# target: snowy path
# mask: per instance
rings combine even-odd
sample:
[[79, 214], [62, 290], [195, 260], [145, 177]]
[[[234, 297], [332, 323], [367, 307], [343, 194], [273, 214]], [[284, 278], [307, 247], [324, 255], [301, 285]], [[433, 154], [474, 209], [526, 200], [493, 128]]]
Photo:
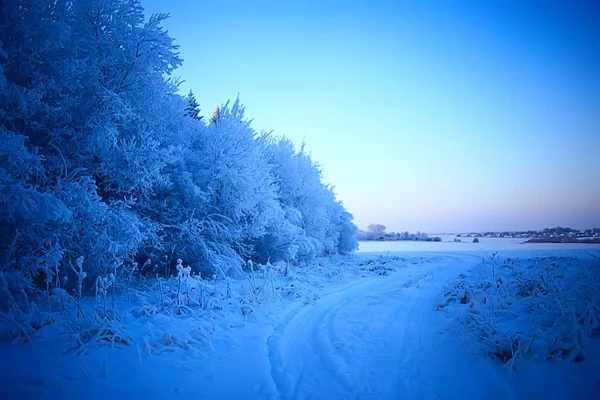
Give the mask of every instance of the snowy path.
[[380, 399], [491, 398], [512, 398], [509, 387], [496, 367], [479, 358], [470, 358], [451, 335], [445, 335], [444, 329], [447, 324], [442, 313], [436, 311], [443, 284], [455, 278], [462, 272], [472, 267], [481, 258], [447, 256], [437, 262], [409, 266], [388, 277], [368, 280], [324, 297], [315, 303], [300, 310], [285, 326], [274, 333], [269, 340], [269, 350], [272, 366], [272, 374], [281, 399], [340, 398]]

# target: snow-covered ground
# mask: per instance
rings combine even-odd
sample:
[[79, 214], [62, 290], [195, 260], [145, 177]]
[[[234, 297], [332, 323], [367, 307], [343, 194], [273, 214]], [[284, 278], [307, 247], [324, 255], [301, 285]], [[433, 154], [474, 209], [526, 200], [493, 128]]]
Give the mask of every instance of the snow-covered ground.
[[[255, 399], [461, 399], [600, 398], [600, 337], [590, 338], [583, 362], [567, 363], [558, 359], [543, 361], [524, 358], [506, 366], [482, 353], [480, 343], [462, 330], [450, 308], [439, 309], [447, 290], [475, 272], [490, 255], [492, 248], [483, 242], [478, 250], [389, 252], [381, 249], [380, 254], [360, 252], [352, 256], [322, 260], [313, 267], [295, 270], [291, 276], [284, 276], [280, 270], [231, 283], [231, 296], [227, 296], [226, 282], [208, 283], [206, 287], [214, 301], [187, 316], [158, 314], [148, 315], [123, 311], [122, 325], [132, 339], [130, 345], [112, 347], [108, 344], [89, 347], [85, 355], [65, 354], [65, 342], [48, 335], [32, 344], [0, 343], [0, 398], [97, 399], [143, 398], [148, 399]], [[505, 246], [506, 254], [523, 258], [556, 255], [591, 259], [587, 252], [598, 252], [598, 247], [588, 245], [584, 249], [516, 249]], [[140, 309], [139, 303], [127, 303], [124, 298], [120, 310]]]
[[[282, 398], [361, 398], [383, 399], [448, 398], [511, 398], [510, 387], [490, 361], [468, 357], [457, 347], [444, 328], [446, 324], [442, 314], [435, 311], [442, 286], [462, 271], [466, 271], [481, 260], [477, 257], [442, 256], [401, 260], [406, 266], [387, 278], [372, 278], [324, 297], [317, 303], [300, 311], [282, 330], [271, 337], [270, 353], [272, 357], [273, 376]], [[486, 385], [464, 385], [469, 381], [486, 381]]]
[[465, 237], [459, 238], [462, 242], [452, 242], [456, 235], [441, 235], [442, 242], [408, 241], [363, 241], [359, 242], [359, 252], [385, 254], [388, 252], [404, 252], [408, 251], [429, 252], [437, 252], [441, 251], [458, 252], [466, 251], [471, 252], [478, 252], [485, 251], [489, 252], [498, 251], [527, 251], [531, 254], [537, 252], [572, 250], [596, 250], [600, 248], [600, 245], [581, 243], [524, 243], [527, 239], [519, 238], [479, 238], [479, 243], [473, 243], [473, 238]]

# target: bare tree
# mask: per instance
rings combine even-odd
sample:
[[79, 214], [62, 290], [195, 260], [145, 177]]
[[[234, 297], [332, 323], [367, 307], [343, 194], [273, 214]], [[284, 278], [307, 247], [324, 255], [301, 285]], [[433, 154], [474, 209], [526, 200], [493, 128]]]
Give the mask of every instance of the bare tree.
[[367, 229], [368, 229], [369, 232], [372, 232], [378, 234], [385, 234], [386, 228], [384, 225], [378, 224], [370, 224]]

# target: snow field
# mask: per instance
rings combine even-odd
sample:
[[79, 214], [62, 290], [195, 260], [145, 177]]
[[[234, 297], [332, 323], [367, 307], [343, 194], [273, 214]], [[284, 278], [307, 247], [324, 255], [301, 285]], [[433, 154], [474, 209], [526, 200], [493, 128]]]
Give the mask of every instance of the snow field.
[[[472, 328], [464, 324], [468, 303], [448, 301], [463, 282], [480, 280], [480, 271], [490, 266], [488, 254], [479, 253], [413, 253], [386, 255], [364, 254], [320, 260], [308, 268], [293, 268], [282, 263], [269, 266], [255, 265], [238, 279], [204, 281], [186, 274], [166, 280], [143, 284], [117, 301], [119, 330], [129, 339], [127, 345], [100, 340], [88, 342], [83, 351], [64, 328], [66, 322], [57, 320], [42, 329], [31, 345], [18, 341], [0, 344], [0, 397], [4, 399], [30, 398], [69, 399], [143, 398], [152, 399], [188, 398], [251, 399], [459, 399], [594, 398], [600, 391], [598, 376], [600, 350], [595, 336], [588, 339], [585, 358], [577, 364], [555, 357], [545, 362], [534, 357], [515, 358], [516, 370], [486, 355], [487, 343], [478, 339]], [[543, 266], [570, 260], [572, 268], [579, 264], [562, 254], [549, 263], [541, 257], [536, 258]], [[515, 259], [515, 267], [520, 271], [532, 261]], [[85, 313], [97, 305], [85, 303]], [[497, 324], [504, 324], [507, 319], [498, 317]], [[472, 294], [471, 302], [481, 298]]]

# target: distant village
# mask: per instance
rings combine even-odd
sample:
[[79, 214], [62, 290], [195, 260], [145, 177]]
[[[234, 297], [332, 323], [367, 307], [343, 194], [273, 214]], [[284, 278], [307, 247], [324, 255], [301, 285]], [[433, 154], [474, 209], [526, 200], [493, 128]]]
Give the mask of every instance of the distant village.
[[600, 228], [592, 228], [581, 230], [564, 227], [560, 227], [553, 228], [546, 228], [540, 231], [533, 230], [525, 231], [507, 232], [509, 231], [499, 232], [471, 233], [466, 233], [458, 234], [457, 237], [492, 238], [518, 238], [529, 239], [524, 243], [569, 243], [573, 242], [582, 243], [600, 243]]
[[[558, 227], [554, 228], [547, 228], [540, 231], [534, 230], [509, 232], [511, 231], [495, 232], [491, 231], [481, 232], [458, 233], [454, 239], [455, 242], [460, 242], [464, 238], [473, 238], [473, 242], [479, 242], [478, 238], [516, 238], [529, 239], [524, 243], [600, 243], [600, 228], [593, 228], [581, 230], [564, 227]], [[439, 236], [429, 236], [428, 234], [417, 231], [416, 233], [402, 232], [386, 232], [386, 226], [378, 224], [370, 224], [367, 231], [359, 230], [356, 237], [360, 241], [399, 241], [403, 240], [426, 241], [433, 241], [438, 242], [442, 240]], [[454, 235], [454, 233], [445, 233], [442, 235]]]

